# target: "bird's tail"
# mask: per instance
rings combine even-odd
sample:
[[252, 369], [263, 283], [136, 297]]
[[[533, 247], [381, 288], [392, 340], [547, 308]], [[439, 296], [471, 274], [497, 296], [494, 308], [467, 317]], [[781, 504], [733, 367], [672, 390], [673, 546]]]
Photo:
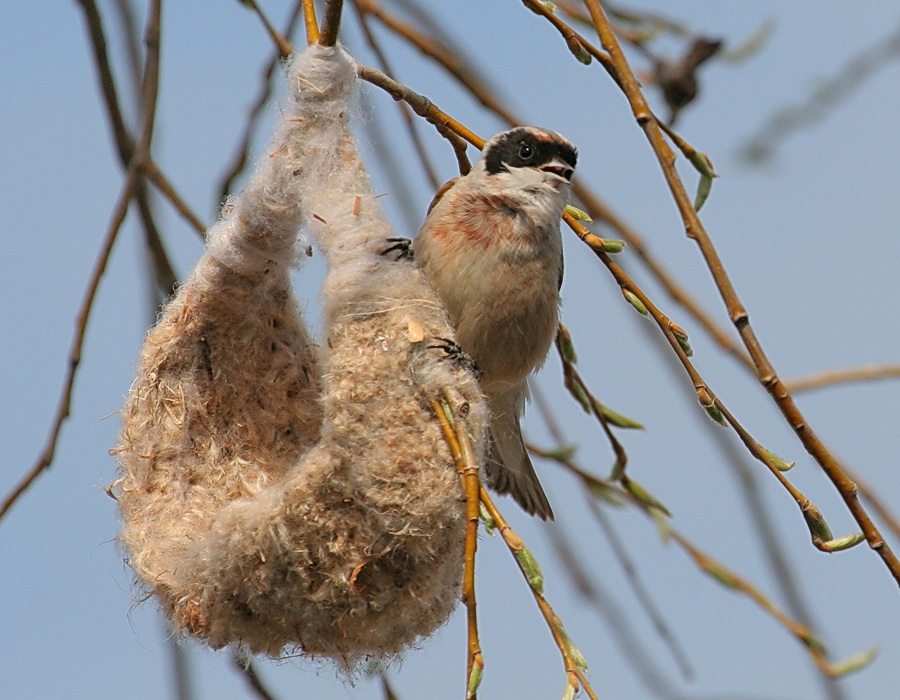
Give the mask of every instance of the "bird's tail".
[[492, 413], [491, 426], [491, 444], [486, 462], [487, 484], [499, 493], [511, 495], [526, 512], [546, 520], [554, 520], [552, 508], [540, 483], [525, 447], [519, 422], [526, 391], [524, 385], [516, 390], [496, 394], [488, 393], [488, 402]]

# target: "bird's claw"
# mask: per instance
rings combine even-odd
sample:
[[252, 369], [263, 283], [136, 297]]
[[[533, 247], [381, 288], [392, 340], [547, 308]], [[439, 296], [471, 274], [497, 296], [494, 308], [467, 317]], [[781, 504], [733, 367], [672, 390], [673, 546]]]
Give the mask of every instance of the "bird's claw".
[[438, 337], [433, 340], [440, 341], [438, 344], [428, 345], [429, 349], [437, 349], [442, 350], [445, 354], [440, 360], [448, 360], [461, 367], [471, 372], [477, 377], [481, 377], [481, 371], [473, 358], [466, 353], [457, 342], [451, 339]]
[[413, 260], [412, 240], [405, 238], [387, 238], [387, 242], [394, 244], [379, 253], [382, 255], [386, 255], [393, 252], [398, 252], [395, 261], [404, 260]]

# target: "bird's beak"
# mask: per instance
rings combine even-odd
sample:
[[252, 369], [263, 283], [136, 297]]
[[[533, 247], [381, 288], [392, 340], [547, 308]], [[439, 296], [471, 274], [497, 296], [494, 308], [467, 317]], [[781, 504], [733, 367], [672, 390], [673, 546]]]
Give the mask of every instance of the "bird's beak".
[[554, 181], [558, 178], [560, 185], [563, 182], [570, 183], [574, 170], [569, 164], [557, 158], [540, 167], [541, 171], [555, 176]]

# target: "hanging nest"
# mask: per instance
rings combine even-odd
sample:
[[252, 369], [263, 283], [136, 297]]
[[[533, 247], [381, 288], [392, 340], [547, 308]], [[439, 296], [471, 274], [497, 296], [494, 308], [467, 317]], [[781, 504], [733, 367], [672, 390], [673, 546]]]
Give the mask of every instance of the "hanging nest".
[[[216, 648], [236, 642], [272, 656], [296, 652], [335, 659], [347, 669], [360, 661], [392, 657], [444, 623], [458, 601], [462, 576], [465, 503], [457, 472], [430, 401], [444, 395], [455, 412], [466, 412], [478, 459], [482, 459], [487, 415], [475, 377], [431, 347], [434, 337], [453, 338], [443, 309], [414, 263], [380, 255], [392, 233], [369, 187], [348, 124], [357, 82], [355, 65], [341, 48], [314, 46], [292, 60], [288, 69], [291, 95], [274, 142], [245, 191], [227, 203], [224, 216], [210, 231], [205, 255], [145, 341], [136, 378], [123, 411], [124, 426], [116, 449], [121, 471], [115, 487], [123, 523], [121, 539], [140, 585], [153, 594], [175, 628]], [[324, 350], [319, 350], [307, 330], [288, 278], [303, 247], [297, 232], [305, 221], [326, 260]]]

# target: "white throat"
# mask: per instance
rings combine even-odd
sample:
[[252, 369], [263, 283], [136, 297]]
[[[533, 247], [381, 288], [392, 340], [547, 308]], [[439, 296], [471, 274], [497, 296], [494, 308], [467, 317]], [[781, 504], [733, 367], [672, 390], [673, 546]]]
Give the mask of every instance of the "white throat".
[[558, 227], [560, 218], [569, 198], [570, 184], [552, 173], [543, 172], [535, 168], [515, 168], [491, 175], [485, 171], [483, 163], [479, 162], [468, 177], [474, 180], [473, 184], [481, 191], [508, 201], [510, 206], [520, 211], [531, 220], [537, 228]]

